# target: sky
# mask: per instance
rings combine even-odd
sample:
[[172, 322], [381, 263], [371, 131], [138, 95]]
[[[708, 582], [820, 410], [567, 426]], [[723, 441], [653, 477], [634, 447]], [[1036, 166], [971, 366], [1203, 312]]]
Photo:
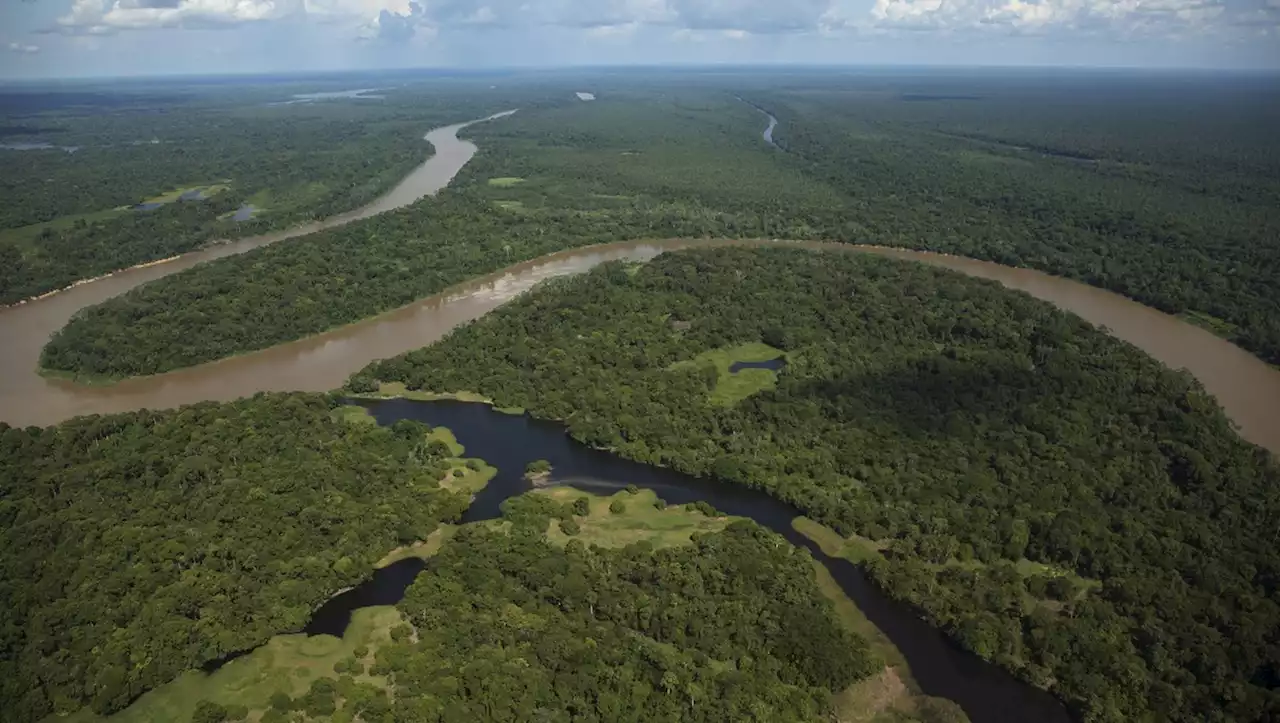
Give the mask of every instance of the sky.
[[0, 79], [345, 70], [391, 68], [489, 68], [615, 65], [762, 64], [1162, 67], [1280, 69], [1280, 0], [738, 0], [0, 0]]

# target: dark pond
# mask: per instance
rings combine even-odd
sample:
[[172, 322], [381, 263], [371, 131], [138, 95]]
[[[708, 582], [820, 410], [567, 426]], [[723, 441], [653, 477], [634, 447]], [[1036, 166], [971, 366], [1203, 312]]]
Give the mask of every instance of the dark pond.
[[256, 211], [254, 206], [247, 204], [237, 209], [233, 217], [233, 221], [246, 221], [251, 219]]
[[[451, 428], [470, 456], [481, 457], [500, 470], [489, 485], [478, 495], [463, 519], [464, 523], [496, 518], [502, 501], [530, 490], [522, 474], [528, 461], [546, 458], [553, 466], [552, 482], [595, 492], [611, 492], [630, 484], [655, 490], [667, 503], [678, 504], [703, 500], [726, 513], [750, 518], [805, 548], [826, 565], [845, 592], [901, 651], [924, 693], [957, 701], [974, 723], [1065, 723], [1070, 720], [1062, 706], [1052, 696], [1022, 683], [1000, 669], [954, 647], [941, 634], [918, 618], [913, 611], [883, 596], [851, 562], [826, 556], [816, 545], [792, 529], [791, 520], [799, 513], [763, 493], [632, 462], [572, 441], [558, 424], [499, 413], [484, 405], [456, 402], [417, 402], [399, 399], [363, 403], [382, 426], [404, 418]], [[378, 571], [369, 581], [328, 601], [317, 610], [304, 633], [341, 636], [355, 608], [396, 603], [425, 563], [414, 558]]]
[[145, 202], [134, 205], [134, 210], [143, 211], [150, 211], [159, 209], [165, 205], [163, 202]]
[[787, 365], [784, 357], [777, 357], [777, 358], [761, 361], [736, 361], [731, 364], [729, 368], [729, 373], [736, 373], [744, 369], [766, 369], [774, 371], [778, 371]]

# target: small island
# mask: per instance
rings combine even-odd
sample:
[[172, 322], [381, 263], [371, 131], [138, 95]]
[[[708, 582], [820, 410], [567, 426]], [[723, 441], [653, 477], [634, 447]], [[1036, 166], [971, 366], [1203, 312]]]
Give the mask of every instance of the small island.
[[543, 486], [549, 483], [552, 469], [550, 462], [544, 459], [531, 461], [526, 467], [525, 478], [536, 486]]

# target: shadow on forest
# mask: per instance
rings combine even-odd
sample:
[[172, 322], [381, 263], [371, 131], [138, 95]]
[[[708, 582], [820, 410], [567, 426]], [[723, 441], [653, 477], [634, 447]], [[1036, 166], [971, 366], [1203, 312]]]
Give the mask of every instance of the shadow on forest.
[[825, 419], [917, 439], [972, 439], [1007, 429], [1023, 427], [1049, 436], [1061, 427], [1061, 413], [1074, 406], [1072, 389], [1089, 381], [1042, 372], [1021, 358], [957, 359], [941, 354], [829, 379], [787, 379], [785, 372], [780, 376], [778, 393], [758, 398], [757, 405], [765, 416], [786, 415], [787, 398], [807, 400], [816, 405]]

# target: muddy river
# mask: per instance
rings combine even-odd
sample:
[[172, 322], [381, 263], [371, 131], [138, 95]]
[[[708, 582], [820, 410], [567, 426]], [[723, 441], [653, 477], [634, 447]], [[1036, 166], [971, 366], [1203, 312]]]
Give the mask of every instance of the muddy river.
[[543, 280], [581, 272], [607, 260], [647, 260], [664, 251], [699, 245], [782, 243], [816, 249], [864, 252], [927, 263], [999, 282], [1077, 314], [1174, 368], [1186, 368], [1216, 397], [1245, 438], [1280, 455], [1280, 372], [1247, 352], [1201, 328], [1108, 291], [1038, 272], [953, 256], [906, 250], [813, 242], [675, 240], [626, 242], [564, 251], [484, 276], [384, 315], [309, 338], [249, 354], [152, 377], [132, 379], [108, 386], [88, 386], [36, 374], [40, 348], [77, 311], [150, 281], [200, 263], [403, 206], [444, 187], [475, 153], [477, 147], [456, 137], [462, 123], [427, 133], [437, 153], [385, 196], [362, 209], [288, 231], [210, 247], [164, 263], [124, 271], [0, 312], [0, 420], [15, 424], [51, 424], [75, 415], [168, 407], [205, 400], [228, 400], [262, 391], [325, 391], [339, 386], [351, 373], [374, 361], [432, 343], [459, 324], [476, 319]]

